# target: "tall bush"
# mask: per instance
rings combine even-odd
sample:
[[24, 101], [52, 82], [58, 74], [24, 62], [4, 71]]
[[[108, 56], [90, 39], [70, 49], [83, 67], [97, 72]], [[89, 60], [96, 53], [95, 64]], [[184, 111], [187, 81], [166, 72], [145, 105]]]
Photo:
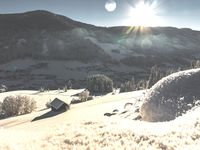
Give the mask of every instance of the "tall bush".
[[7, 86], [2, 84], [0, 87], [0, 93], [5, 92], [8, 90]]
[[111, 79], [108, 77], [104, 75], [98, 74], [96, 75], [92, 75], [87, 78], [87, 88], [90, 92], [95, 93], [108, 93], [113, 91], [113, 83], [112, 79]]
[[82, 101], [87, 101], [90, 94], [91, 93], [87, 90], [83, 91], [83, 92], [79, 94], [79, 99]]
[[136, 84], [134, 78], [130, 79], [132, 80], [126, 82], [122, 84], [121, 84], [120, 88], [120, 92], [128, 92], [136, 90], [137, 86], [136, 88]]
[[0, 119], [2, 117], [3, 113], [2, 106], [2, 102], [0, 102]]
[[7, 96], [9, 97], [6, 97], [3, 101], [1, 108], [1, 117], [7, 117], [20, 115], [30, 113], [36, 108], [36, 102], [28, 97], [26, 96], [15, 96], [17, 97], [11, 96]]
[[163, 71], [162, 73], [160, 69], [158, 66], [153, 66], [151, 69], [150, 75], [147, 83], [147, 88], [151, 88], [155, 83], [164, 77]]
[[191, 65], [190, 68], [195, 69], [196, 68], [200, 68], [200, 60], [193, 60], [195, 61], [191, 61]]

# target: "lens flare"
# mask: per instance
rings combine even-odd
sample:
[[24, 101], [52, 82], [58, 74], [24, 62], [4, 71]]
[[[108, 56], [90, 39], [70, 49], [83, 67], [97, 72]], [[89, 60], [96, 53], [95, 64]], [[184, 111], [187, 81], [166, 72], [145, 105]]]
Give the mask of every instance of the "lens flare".
[[115, 11], [115, 10], [117, 6], [116, 2], [113, 0], [108, 0], [105, 4], [105, 8], [108, 12], [112, 12]]
[[135, 7], [131, 7], [129, 11], [128, 16], [129, 16], [127, 21], [126, 24], [132, 27], [126, 32], [129, 32], [133, 30], [138, 29], [142, 31], [143, 30], [148, 30], [145, 28], [150, 27], [157, 26], [159, 24], [159, 20], [157, 14], [158, 12], [157, 5], [156, 1], [149, 3], [144, 1], [140, 1]]

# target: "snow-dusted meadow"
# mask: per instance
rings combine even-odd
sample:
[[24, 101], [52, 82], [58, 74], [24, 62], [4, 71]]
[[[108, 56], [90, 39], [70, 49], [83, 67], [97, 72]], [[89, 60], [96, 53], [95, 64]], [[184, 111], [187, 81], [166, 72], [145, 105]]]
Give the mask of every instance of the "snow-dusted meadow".
[[[173, 90], [172, 82], [176, 81], [175, 85], [179, 84], [179, 81], [186, 78], [180, 76], [187, 75], [187, 85], [182, 84], [182, 88], [187, 87], [189, 82], [194, 74], [198, 75], [199, 69], [197, 69], [172, 75], [163, 79], [150, 90], [121, 93], [110, 94], [95, 97], [94, 100], [72, 105], [69, 111], [47, 118], [42, 119], [35, 121], [31, 121], [36, 117], [40, 116], [50, 111], [50, 109], [45, 109], [45, 103], [56, 97], [70, 102], [71, 96], [82, 91], [84, 89], [76, 90], [68, 90], [67, 92], [59, 91], [37, 92], [39, 91], [18, 91], [1, 93], [0, 95], [1, 101], [5, 96], [12, 95], [25, 95], [29, 96], [37, 101], [38, 110], [30, 114], [0, 120], [0, 149], [6, 150], [37, 149], [55, 150], [62, 149], [164, 149], [168, 150], [177, 149], [183, 150], [184, 149], [199, 149], [200, 145], [200, 108], [197, 102], [193, 107], [174, 119], [169, 121], [159, 122], [147, 122], [142, 119], [134, 120], [136, 114], [138, 114], [137, 109], [143, 107], [144, 102], [148, 96], [152, 96], [151, 91], [160, 86], [161, 83], [165, 83], [160, 90], [170, 87]], [[104, 115], [106, 113], [111, 113], [117, 109], [117, 113], [109, 117]], [[128, 107], [124, 108], [125, 103], [133, 103]], [[177, 91], [171, 90], [172, 94]], [[195, 79], [200, 78], [197, 75]], [[156, 106], [151, 108], [157, 109]], [[189, 91], [192, 92], [192, 87]]]

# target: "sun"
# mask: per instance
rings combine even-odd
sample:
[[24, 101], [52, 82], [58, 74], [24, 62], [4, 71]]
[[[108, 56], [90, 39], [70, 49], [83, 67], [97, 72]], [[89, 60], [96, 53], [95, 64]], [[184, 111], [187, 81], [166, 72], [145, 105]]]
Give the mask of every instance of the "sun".
[[157, 13], [156, 7], [155, 7], [154, 3], [152, 4], [145, 3], [144, 1], [140, 1], [142, 2], [138, 3], [135, 7], [130, 9], [129, 12], [129, 17], [128, 22], [127, 24], [131, 26], [138, 26], [145, 27], [156, 26], [158, 24], [158, 20], [156, 15]]

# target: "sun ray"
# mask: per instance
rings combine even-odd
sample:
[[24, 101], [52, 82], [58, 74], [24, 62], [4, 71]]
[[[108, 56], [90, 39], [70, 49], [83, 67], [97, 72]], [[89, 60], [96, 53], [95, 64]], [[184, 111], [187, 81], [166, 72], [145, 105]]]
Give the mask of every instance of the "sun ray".
[[135, 32], [133, 33], [140, 32], [149, 32], [150, 30], [151, 29], [147, 27], [152, 27], [157, 25], [158, 23], [158, 16], [157, 18], [158, 9], [157, 2], [155, 1], [151, 1], [153, 2], [149, 3], [145, 1], [140, 1], [135, 7], [131, 7], [129, 11], [129, 19], [127, 23], [130, 27], [127, 31], [126, 33], [129, 34]]

